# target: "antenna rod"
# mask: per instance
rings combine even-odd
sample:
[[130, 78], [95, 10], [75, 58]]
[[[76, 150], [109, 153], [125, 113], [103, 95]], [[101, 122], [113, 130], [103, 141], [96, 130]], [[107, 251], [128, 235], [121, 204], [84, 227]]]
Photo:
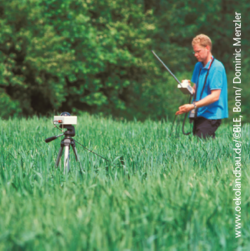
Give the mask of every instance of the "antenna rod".
[[161, 63], [164, 67], [172, 76], [177, 82], [179, 84], [180, 84], [181, 87], [183, 87], [181, 83], [171, 71], [164, 63], [157, 55], [152, 49], [152, 52], [159, 62], [161, 62]]

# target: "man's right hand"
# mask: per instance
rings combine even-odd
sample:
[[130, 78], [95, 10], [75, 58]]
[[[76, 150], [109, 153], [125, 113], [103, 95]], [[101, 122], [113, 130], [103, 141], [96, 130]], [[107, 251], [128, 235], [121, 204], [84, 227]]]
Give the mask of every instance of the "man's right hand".
[[[196, 85], [194, 84], [193, 88], [192, 86], [193, 91], [193, 95], [195, 93], [196, 89]], [[188, 83], [191, 87], [191, 81], [189, 80], [182, 80], [182, 84], [184, 81], [188, 81]]]

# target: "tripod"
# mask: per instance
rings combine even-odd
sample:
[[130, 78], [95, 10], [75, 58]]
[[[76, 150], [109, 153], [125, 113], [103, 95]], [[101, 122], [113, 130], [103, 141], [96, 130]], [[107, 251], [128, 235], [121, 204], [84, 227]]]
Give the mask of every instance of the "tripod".
[[[59, 152], [57, 158], [55, 165], [57, 167], [58, 167], [63, 151], [64, 148], [64, 174], [66, 173], [66, 169], [68, 173], [70, 170], [70, 161], [69, 163], [70, 157], [70, 145], [72, 148], [77, 162], [78, 161], [79, 161], [76, 148], [74, 139], [72, 137], [76, 136], [75, 135], [75, 130], [74, 126], [70, 125], [64, 125], [63, 128], [64, 128], [68, 129], [62, 134], [45, 139], [46, 144], [47, 143], [59, 137], [64, 135], [65, 136], [63, 140], [61, 141], [60, 146]], [[61, 129], [62, 127], [62, 125], [60, 125]]]

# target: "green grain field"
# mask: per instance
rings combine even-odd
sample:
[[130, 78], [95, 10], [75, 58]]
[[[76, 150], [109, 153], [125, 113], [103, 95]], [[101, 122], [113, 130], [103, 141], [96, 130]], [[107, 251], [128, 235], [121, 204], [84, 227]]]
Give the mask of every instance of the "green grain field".
[[41, 118], [0, 120], [0, 250], [115, 250], [127, 251], [148, 250], [178, 250], [205, 251], [230, 250], [245, 251], [250, 250], [250, 199], [249, 195], [250, 171], [249, 143], [250, 139], [250, 125], [243, 125], [241, 214], [242, 234], [240, 238], [235, 238], [235, 206], [233, 202], [234, 194], [233, 189], [235, 177], [233, 173], [234, 165], [234, 157], [232, 131], [232, 125], [223, 124], [219, 129], [215, 140], [202, 140], [181, 134], [179, 126], [175, 128], [173, 134], [169, 137], [172, 124], [164, 121], [128, 122], [83, 115], [78, 117], [75, 140], [111, 161], [108, 162], [76, 145], [81, 163], [76, 162], [72, 153], [70, 159], [71, 171], [64, 175], [63, 167], [56, 169], [54, 165], [58, 152], [61, 138], [46, 144], [43, 139], [61, 133], [53, 126], [51, 118]]

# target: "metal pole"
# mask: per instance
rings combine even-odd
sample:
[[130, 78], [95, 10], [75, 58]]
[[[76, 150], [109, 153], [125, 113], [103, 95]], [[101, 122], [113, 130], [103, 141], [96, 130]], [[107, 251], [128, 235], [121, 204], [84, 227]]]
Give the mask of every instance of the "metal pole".
[[70, 168], [69, 165], [69, 146], [65, 146], [64, 159], [64, 173], [65, 175], [67, 169], [68, 173]]
[[70, 146], [71, 140], [70, 138], [65, 138], [64, 141], [65, 150], [64, 155], [64, 173], [66, 173], [66, 168], [69, 173], [70, 168], [69, 159], [70, 152], [69, 154], [70, 150]]
[[181, 87], [183, 87], [181, 83], [171, 71], [164, 63], [157, 55], [153, 50], [152, 52], [159, 62], [161, 62], [161, 63], [164, 67], [172, 76], [177, 82], [179, 84], [180, 84]]

